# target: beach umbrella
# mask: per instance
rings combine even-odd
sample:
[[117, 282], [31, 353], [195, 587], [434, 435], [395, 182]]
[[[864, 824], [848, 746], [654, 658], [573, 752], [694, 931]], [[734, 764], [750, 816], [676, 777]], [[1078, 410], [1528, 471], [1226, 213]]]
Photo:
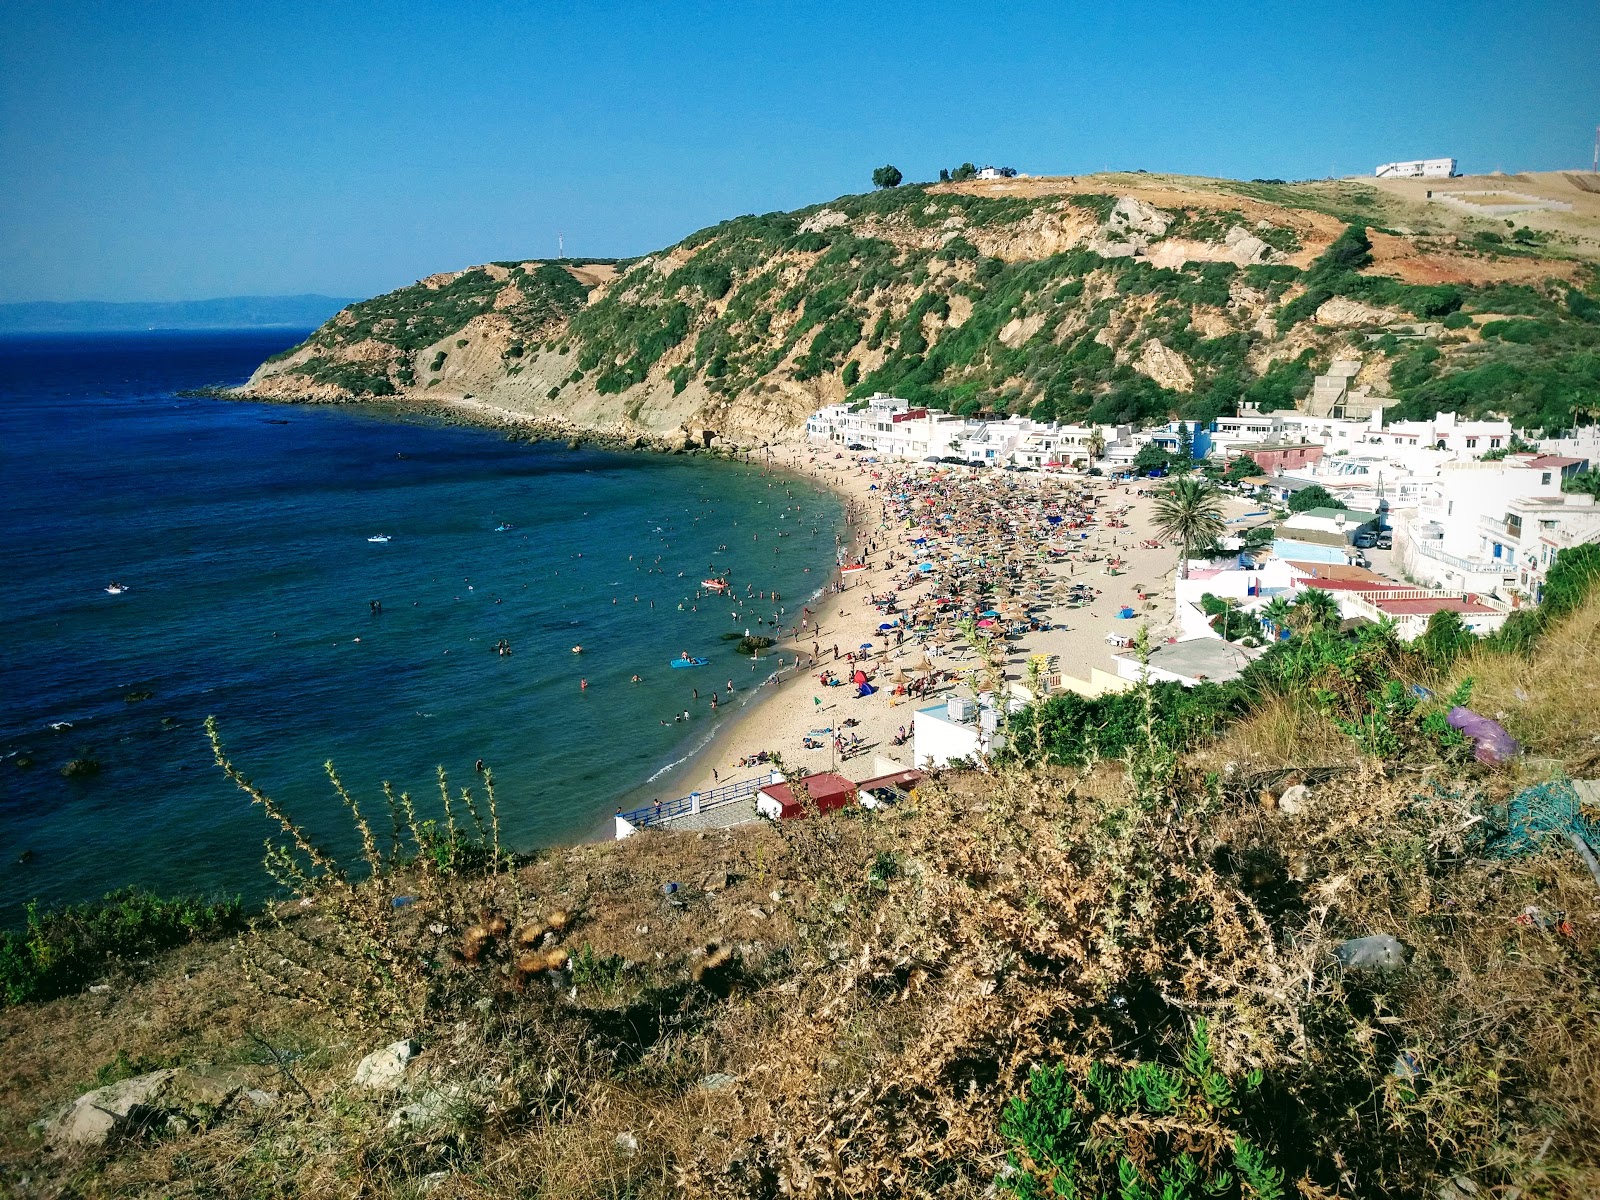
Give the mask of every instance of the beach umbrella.
[[857, 648], [864, 650], [869, 650], [873, 647], [871, 643], [863, 643]]

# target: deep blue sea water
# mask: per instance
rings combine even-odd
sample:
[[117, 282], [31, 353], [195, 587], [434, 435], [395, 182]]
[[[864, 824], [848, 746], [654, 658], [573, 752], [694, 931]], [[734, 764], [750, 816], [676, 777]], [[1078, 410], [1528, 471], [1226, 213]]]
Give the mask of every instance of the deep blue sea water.
[[[711, 713], [706, 699], [732, 678], [746, 702], [770, 667], [743, 659], [719, 635], [772, 617], [775, 605], [692, 599], [710, 569], [781, 595], [788, 614], [826, 582], [842, 511], [836, 498], [810, 483], [747, 464], [514, 443], [490, 432], [358, 408], [281, 407], [174, 395], [185, 388], [242, 381], [262, 358], [300, 339], [296, 331], [0, 338], [0, 756], [0, 925], [16, 925], [28, 900], [73, 903], [131, 883], [159, 890], [263, 896], [269, 888], [259, 864], [268, 822], [213, 766], [201, 722], [214, 713], [235, 760], [323, 841], [348, 856], [356, 842], [321, 767], [330, 758], [384, 830], [380, 779], [436, 800], [435, 766], [444, 764], [456, 786], [475, 784], [475, 758], [494, 767], [505, 841], [522, 848], [582, 838], [604, 828], [619, 798], [693, 750], [738, 706]], [[100, 761], [98, 776], [68, 780], [59, 769], [79, 755]], [[682, 649], [712, 659], [701, 671], [667, 668]]]

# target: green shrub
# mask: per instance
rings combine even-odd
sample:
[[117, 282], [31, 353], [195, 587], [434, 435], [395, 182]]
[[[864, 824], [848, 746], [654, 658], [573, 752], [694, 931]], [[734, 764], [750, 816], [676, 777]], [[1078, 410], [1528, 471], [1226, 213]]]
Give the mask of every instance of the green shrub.
[[1011, 1098], [1001, 1113], [1000, 1131], [1012, 1148], [1007, 1169], [996, 1178], [997, 1190], [1022, 1200], [1072, 1200], [1077, 1197], [1116, 1196], [1122, 1200], [1281, 1199], [1287, 1195], [1284, 1171], [1274, 1165], [1241, 1112], [1241, 1101], [1261, 1088], [1262, 1072], [1254, 1070], [1236, 1084], [1217, 1070], [1212, 1057], [1206, 1023], [1199, 1019], [1180, 1063], [1173, 1068], [1157, 1062], [1094, 1062], [1082, 1077], [1063, 1064], [1033, 1069], [1024, 1095]]
[[109, 893], [103, 900], [41, 913], [36, 905], [29, 905], [25, 930], [0, 932], [0, 1000], [9, 1005], [55, 998], [83, 988], [115, 961], [142, 958], [196, 939], [226, 933], [242, 925], [242, 907], [237, 899], [214, 903], [188, 898], [165, 899], [135, 888]]

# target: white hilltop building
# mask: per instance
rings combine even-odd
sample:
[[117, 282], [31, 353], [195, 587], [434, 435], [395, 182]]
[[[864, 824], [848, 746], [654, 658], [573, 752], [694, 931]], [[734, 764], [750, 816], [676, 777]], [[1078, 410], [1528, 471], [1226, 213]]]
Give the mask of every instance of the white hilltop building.
[[1375, 178], [1449, 178], [1457, 175], [1457, 161], [1453, 158], [1433, 158], [1429, 159], [1394, 162], [1379, 165], [1374, 171]]

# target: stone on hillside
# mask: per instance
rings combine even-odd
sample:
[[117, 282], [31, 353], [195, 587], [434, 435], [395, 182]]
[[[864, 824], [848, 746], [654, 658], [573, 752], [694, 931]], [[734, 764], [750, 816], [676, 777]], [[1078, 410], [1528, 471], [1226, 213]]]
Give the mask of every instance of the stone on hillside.
[[1314, 314], [1314, 322], [1321, 325], [1347, 328], [1391, 324], [1401, 319], [1401, 315], [1392, 311], [1378, 308], [1344, 297], [1334, 297], [1323, 303]]
[[736, 1081], [736, 1076], [723, 1072], [714, 1072], [702, 1078], [699, 1084], [701, 1090], [709, 1092], [719, 1092], [730, 1088]]
[[1171, 219], [1169, 214], [1132, 196], [1123, 196], [1118, 199], [1106, 223], [1107, 229], [1117, 234], [1137, 233], [1152, 237], [1160, 237], [1166, 233]]
[[824, 207], [801, 224], [799, 231], [803, 233], [819, 233], [848, 223], [848, 218], [844, 213]]
[[1164, 387], [1183, 392], [1191, 391], [1193, 387], [1193, 374], [1181, 356], [1155, 338], [1145, 341], [1138, 359], [1131, 364], [1138, 371]]
[[1334, 952], [1343, 967], [1352, 970], [1388, 970], [1404, 967], [1408, 957], [1408, 949], [1404, 944], [1390, 934], [1377, 934], [1349, 940], [1338, 946]]
[[354, 1075], [354, 1084], [383, 1091], [397, 1088], [403, 1080], [407, 1065], [417, 1050], [411, 1039], [403, 1039], [373, 1052], [361, 1060]]
[[1238, 266], [1247, 266], [1265, 261], [1272, 255], [1271, 247], [1261, 239], [1236, 226], [1229, 231], [1226, 245], [1229, 247], [1228, 260]]
[[83, 1146], [100, 1145], [113, 1137], [158, 1124], [176, 1131], [184, 1131], [191, 1122], [205, 1123], [233, 1102], [242, 1089], [241, 1081], [227, 1073], [204, 1069], [168, 1068], [127, 1079], [84, 1093], [42, 1124], [43, 1135], [53, 1144]]
[[406, 1129], [416, 1132], [424, 1132], [435, 1128], [444, 1123], [450, 1115], [452, 1107], [458, 1102], [464, 1093], [459, 1085], [450, 1085], [443, 1088], [425, 1090], [411, 1102], [402, 1106], [393, 1113], [386, 1126], [391, 1130]]
[[1278, 809], [1288, 815], [1295, 815], [1303, 812], [1309, 802], [1310, 792], [1305, 784], [1296, 784], [1286, 789], [1278, 799]]

